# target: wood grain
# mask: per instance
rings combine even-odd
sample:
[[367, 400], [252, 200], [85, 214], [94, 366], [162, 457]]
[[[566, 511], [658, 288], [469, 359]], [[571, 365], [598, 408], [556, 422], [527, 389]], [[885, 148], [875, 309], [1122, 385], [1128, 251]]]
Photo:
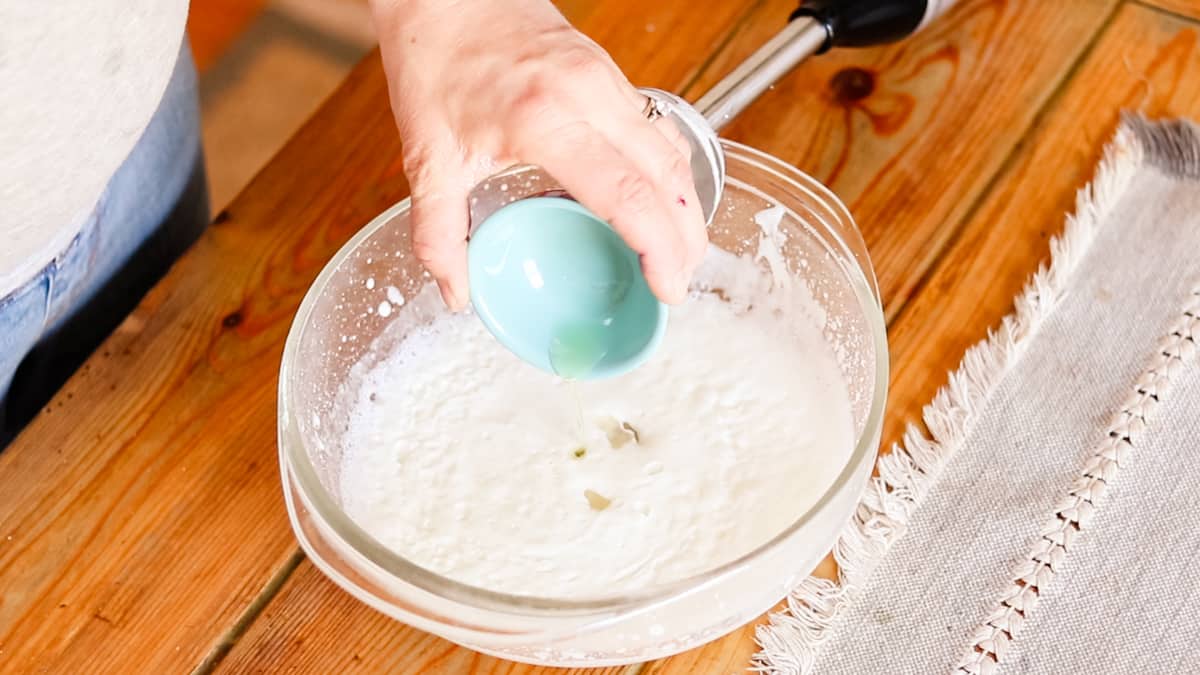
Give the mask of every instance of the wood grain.
[[[723, 132], [726, 137], [766, 150], [821, 180], [845, 201], [858, 222], [873, 257], [889, 316], [906, 300], [932, 263], [1041, 107], [1064, 78], [1117, 2], [1113, 0], [1058, 0], [1054, 2], [981, 0], [964, 0], [920, 34], [896, 44], [879, 48], [835, 50], [805, 63], [745, 111]], [[688, 93], [693, 98], [777, 30], [795, 4], [790, 0], [767, 0]]]
[[[301, 297], [325, 262], [352, 233], [406, 193], [382, 70], [375, 54], [361, 63], [334, 95], [217, 220], [215, 224], [23, 434], [0, 457], [0, 670], [67, 672], [177, 672], [193, 668], [221, 647], [227, 634], [297, 551], [281, 500], [275, 445], [275, 390], [283, 340]], [[682, 0], [642, 7], [632, 2], [607, 2], [587, 15], [582, 28], [606, 45], [634, 78], [680, 88], [746, 9], [734, 2], [700, 15]], [[623, 18], [639, 13], [671, 31], [650, 31]], [[378, 619], [365, 606], [354, 605], [369, 621]], [[681, 43], [672, 31], [686, 31], [691, 40]], [[337, 594], [324, 593], [325, 602], [337, 602]], [[386, 630], [404, 630], [389, 621]]]
[[580, 30], [604, 47], [633, 84], [640, 86], [652, 86], [678, 92], [699, 73], [703, 65], [721, 47], [740, 20], [758, 5], [759, 0], [732, 0], [708, 5], [700, 12], [694, 3], [678, 0], [639, 2], [635, 0], [606, 0], [589, 10], [569, 2], [563, 9]]
[[624, 667], [597, 669], [561, 669], [534, 667], [479, 654], [422, 631], [405, 627], [369, 608], [336, 586], [310, 564], [303, 564], [289, 579], [277, 597], [264, 611], [250, 632], [220, 665], [217, 672], [238, 673], [418, 673], [432, 675], [455, 675], [461, 673], [488, 675], [590, 674], [615, 675], [624, 671]]
[[669, 658], [657, 660], [646, 665], [638, 675], [661, 675], [665, 673], [710, 674], [741, 674], [746, 672], [757, 649], [755, 638], [755, 629], [767, 619], [765, 615], [757, 620], [744, 626], [716, 641]]
[[1176, 13], [1184, 17], [1188, 17], [1194, 19], [1200, 19], [1200, 0], [1138, 0], [1141, 4], [1166, 10]]
[[[369, 58], [259, 176], [0, 460], [0, 669], [18, 672], [179, 672], [202, 662], [292, 559], [295, 549], [279, 494], [274, 441], [276, 376], [283, 338], [301, 296], [328, 257], [364, 222], [405, 193], [380, 67]], [[969, 208], [1104, 19], [1112, 1], [1008, 2], [978, 0], [907, 45], [821, 57], [782, 84], [731, 129], [732, 134], [825, 178], [849, 201], [869, 238], [890, 307], [899, 308], [949, 241], [955, 244], [893, 326], [893, 393], [889, 432], [924, 403], [966, 346], [1001, 315], [1046, 243], [1034, 233], [1055, 231], [1073, 188], [1082, 183], [1111, 127], [1118, 102], [1146, 100], [1147, 110], [1197, 113], [1196, 33], [1162, 12], [1125, 7], [1062, 100], [975, 212]], [[224, 667], [278, 672], [288, 669], [420, 672], [422, 667], [516, 673], [531, 669], [481, 658], [386, 619], [344, 595], [303, 563], [233, 649]], [[699, 67], [747, 5], [716, 3], [702, 13], [682, 0], [656, 3], [610, 2], [584, 12], [583, 29], [608, 48], [635, 82], [677, 89], [699, 72], [698, 91], [716, 75]], [[653, 672], [741, 671], [752, 648], [750, 628], [725, 640], [650, 667]], [[776, 26], [792, 2], [766, 1], [714, 64], [730, 65]], [[861, 72], [873, 76], [866, 96]]]
[[1090, 180], [1103, 148], [1114, 134], [1121, 110], [1135, 110], [1153, 117], [1200, 117], [1200, 49], [1197, 38], [1198, 25], [1131, 4], [1124, 6], [1051, 112], [1034, 129], [1015, 160], [973, 216], [924, 289], [894, 325], [890, 339], [894, 365], [887, 436], [895, 439], [904, 420], [917, 418], [920, 409], [945, 381], [944, 372], [957, 365], [957, 357], [1011, 310], [1011, 302], [1035, 267], [1033, 261], [1047, 258], [1049, 238], [1061, 231], [1065, 214], [1074, 210], [1075, 192]]
[[[985, 12], [989, 7], [965, 7], [966, 18], [949, 18], [951, 22], [958, 21], [964, 26], [960, 31], [949, 30], [943, 33], [931, 33], [921, 38], [931, 43], [914, 48], [913, 52], [871, 57], [875, 59], [892, 59], [891, 67], [902, 72], [912, 71], [907, 90], [912, 92], [914, 106], [924, 102], [919, 93], [927, 91], [935, 92], [937, 100], [929, 103], [930, 107], [945, 99], [967, 107], [958, 96], [944, 93], [945, 77], [940, 71], [932, 68], [932, 74], [922, 74], [920, 64], [927, 60], [929, 53], [955, 53], [959, 63], [983, 62], [976, 70], [982, 70], [984, 75], [1004, 68], [1003, 59], [1015, 56], [1019, 51], [1040, 46], [1048, 37], [1044, 32], [1033, 36], [1028, 43], [1017, 40], [1007, 43], [994, 44], [995, 35], [983, 30], [983, 36], [991, 40], [980, 40], [977, 35], [982, 29], [977, 25], [997, 18]], [[652, 666], [653, 671], [702, 672], [732, 664], [745, 664], [753, 650], [752, 627], [747, 627], [730, 637], [709, 646]], [[713, 68], [702, 73], [692, 92], [701, 89], [715, 77], [714, 71], [720, 69], [722, 59], [742, 58], [727, 56], [745, 47], [747, 39], [753, 47], [776, 27], [787, 14], [778, 3], [767, 3], [761, 6], [743, 26], [740, 34], [714, 63]], [[308, 632], [302, 627], [310, 620], [305, 611], [280, 612], [278, 622], [258, 622], [234, 651], [229, 664], [241, 664], [244, 657], [241, 649], [252, 649], [259, 641], [278, 641], [280, 636]], [[1066, 21], [1066, 29], [1078, 31], [1080, 38], [1070, 49], [1063, 49], [1046, 60], [1057, 64], [1057, 69], [1044, 68], [1045, 81], [1040, 87], [1026, 86], [1031, 90], [1040, 92], [1042, 98], [1047, 98], [1058, 81], [1071, 66], [1090, 33], [1100, 27], [1103, 17], [1101, 13], [1089, 21]], [[926, 209], [915, 203], [908, 205], [907, 216], [896, 218], [892, 232], [896, 239], [925, 223]], [[894, 270], [911, 269], [912, 263], [904, 250], [875, 257], [881, 267]], [[802, 97], [777, 100], [776, 105], [785, 109], [785, 114], [799, 118], [806, 115], [811, 102]], [[772, 134], [765, 144], [754, 143], [769, 151], [775, 151], [772, 143], [785, 145], [798, 134]], [[882, 152], [888, 150], [889, 140], [879, 142], [872, 134], [857, 140], [860, 153], [877, 141]], [[1032, 31], [1036, 26], [1036, 21], [1024, 25], [1001, 8], [1002, 19], [1017, 23], [1009, 27], [1015, 30]], [[961, 78], [970, 93], [979, 94], [970, 79], [981, 75], [969, 69], [967, 73], [957, 76], [951, 83]], [[1073, 7], [1073, 11], [1107, 9], [1111, 3], [1080, 2]], [[935, 179], [944, 183], [954, 180], [955, 174], [950, 168], [940, 166]], [[930, 121], [930, 124], [956, 124], [961, 122], [961, 115], [950, 114]], [[997, 115], [1011, 113], [1013, 106], [996, 99]], [[1008, 149], [1001, 137], [992, 146], [1001, 154]], [[862, 199], [867, 202], [886, 197], [863, 191]], [[803, 70], [792, 78], [820, 78], [824, 75], [805, 74]], [[1023, 129], [1012, 129], [1007, 142], [1012, 143]], [[937, 86], [912, 84], [931, 77]], [[985, 59], [977, 58], [973, 51], [996, 53]], [[858, 169], [847, 166], [842, 175], [853, 176]], [[619, 62], [630, 57], [617, 51], [614, 56]], [[336, 595], [341, 593], [329, 585], [324, 592]], [[1058, 17], [1047, 14], [1033, 19], [1046, 20]], [[305, 662], [305, 670], [316, 670], [311, 663]], [[1023, 117], [1027, 124], [1033, 115], [1031, 111]], [[327, 623], [322, 628], [332, 630], [335, 624]], [[931, 198], [941, 199], [941, 193], [931, 193]], [[934, 223], [926, 229], [935, 229], [943, 223]], [[910, 64], [905, 59], [916, 59], [918, 64]], [[885, 54], [898, 48], [879, 50]], [[883, 171], [875, 165], [867, 170]], [[764, 34], [745, 37], [756, 31]], [[905, 158], [905, 162], [922, 160]], [[300, 665], [287, 659], [289, 665]], [[333, 666], [331, 661], [320, 666]], [[951, 129], [947, 128], [940, 132], [946, 134]], [[998, 160], [993, 166], [993, 170], [999, 166]], [[933, 150], [925, 149], [926, 156]], [[336, 621], [331, 616], [327, 621]], [[984, 104], [992, 102], [985, 99]]]
[[0, 457], [0, 636], [5, 666], [20, 672], [180, 672], [198, 664], [295, 551], [281, 500], [275, 446], [275, 385], [283, 338], [300, 298], [328, 256], [366, 220], [405, 192], [390, 114], [380, 102], [386, 87], [379, 67], [359, 67], [336, 96], [282, 151], [273, 169], [265, 170], [70, 382], [33, 424]]
[[[920, 34], [900, 44], [873, 49], [834, 51], [804, 64], [754, 104], [726, 129], [725, 136], [769, 151], [829, 184], [851, 209], [871, 250], [889, 321], [894, 319], [959, 227], [971, 203], [982, 195], [1014, 144], [1029, 129], [1039, 107], [1049, 100], [1116, 3], [1112, 2], [1002, 3], [967, 0]], [[693, 98], [775, 31], [791, 3], [767, 0], [687, 93]], [[653, 666], [654, 673], [694, 672], [697, 663], [722, 663], [748, 658], [754, 651], [752, 630], [747, 630]], [[907, 414], [897, 414], [894, 389], [890, 394], [883, 447], [886, 452]], [[813, 573], [831, 579], [836, 573], [836, 565], [828, 556]]]
[[[561, 671], [522, 665], [481, 656], [436, 637], [398, 623], [360, 604], [321, 576], [306, 560], [219, 666], [219, 672], [242, 672], [265, 666], [273, 670], [321, 673], [348, 668], [362, 672], [475, 672], [515, 674]], [[633, 81], [679, 90], [698, 70], [706, 55], [698, 46], [709, 45], [709, 51], [715, 51], [723, 37], [717, 28], [729, 32], [745, 10], [701, 14], [691, 10], [687, 2], [656, 4], [652, 7], [634, 7], [613, 2], [583, 14], [579, 27], [603, 45]], [[318, 644], [330, 634], [344, 640], [348, 635], [370, 637], [343, 645], [339, 640], [330, 644], [328, 649], [302, 649], [297, 644]], [[671, 37], [685, 31], [697, 39], [685, 43]], [[737, 3], [725, 3], [725, 11], [736, 7]], [[625, 668], [613, 668], [603, 672], [625, 672]], [[642, 16], [644, 20], [629, 20], [630, 16]]]
[[187, 31], [197, 69], [202, 73], [210, 68], [248, 27], [267, 5], [267, 0], [191, 0], [187, 22]]
[[601, 4], [600, 0], [554, 0], [554, 4], [565, 17], [574, 25], [578, 25], [582, 22], [586, 21], [587, 17]]
[[[1012, 310], [1012, 301], [1040, 261], [1047, 257], [1049, 238], [1061, 231], [1065, 213], [1073, 210], [1075, 192], [1089, 181], [1101, 151], [1113, 133], [1120, 109], [1139, 109], [1152, 116], [1200, 116], [1200, 54], [1195, 26], [1131, 4], [1123, 8], [1069, 86], [1023, 143], [1021, 149], [912, 300], [892, 323], [889, 338], [893, 366], [884, 439], [896, 439], [905, 421], [915, 419], [968, 347], [986, 336], [987, 330]], [[702, 648], [655, 664], [645, 671], [657, 675], [741, 670], [755, 651], [752, 632], [745, 630]]]

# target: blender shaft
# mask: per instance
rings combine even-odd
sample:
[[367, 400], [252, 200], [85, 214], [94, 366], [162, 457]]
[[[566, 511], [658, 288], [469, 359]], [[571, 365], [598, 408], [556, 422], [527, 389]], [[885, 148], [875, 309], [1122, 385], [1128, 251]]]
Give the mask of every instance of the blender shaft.
[[958, 0], [802, 0], [785, 27], [700, 98], [694, 106], [714, 130], [718, 131], [772, 85], [808, 56], [823, 52], [834, 46], [865, 46], [886, 43], [908, 36], [942, 13]]
[[819, 52], [826, 46], [829, 37], [826, 27], [811, 17], [798, 17], [773, 37], [703, 95], [694, 106], [712, 127], [714, 131], [718, 131], [741, 112], [760, 95], [804, 59]]

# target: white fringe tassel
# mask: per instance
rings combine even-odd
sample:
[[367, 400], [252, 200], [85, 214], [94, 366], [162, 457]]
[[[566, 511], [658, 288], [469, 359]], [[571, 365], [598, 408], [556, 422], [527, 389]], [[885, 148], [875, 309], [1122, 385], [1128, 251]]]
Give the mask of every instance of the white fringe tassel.
[[909, 520], [977, 420], [978, 411], [1064, 293], [1074, 272], [1095, 238], [1103, 218], [1119, 200], [1146, 155], [1132, 126], [1145, 121], [1127, 119], [1106, 149], [1093, 183], [1077, 192], [1075, 214], [1067, 218], [1062, 235], [1052, 240], [1050, 265], [1041, 265], [1014, 302], [1015, 308], [987, 338], [968, 349], [960, 365], [922, 413], [928, 438], [913, 424], [906, 429], [902, 442], [877, 460], [878, 476], [872, 478], [857, 508], [835, 545], [834, 556], [839, 568], [838, 582], [809, 576], [790, 594], [786, 610], [771, 614], [769, 623], [757, 628], [755, 637], [761, 649], [753, 658], [750, 670], [781, 675], [810, 674], [822, 646], [831, 636], [842, 611], [864, 585], [893, 544], [904, 535]]

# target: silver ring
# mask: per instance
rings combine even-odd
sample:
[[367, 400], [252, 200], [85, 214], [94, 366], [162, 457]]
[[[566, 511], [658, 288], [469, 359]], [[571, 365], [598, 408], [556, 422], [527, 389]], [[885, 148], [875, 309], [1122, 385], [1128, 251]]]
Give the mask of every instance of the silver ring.
[[646, 102], [642, 110], [642, 114], [648, 121], [653, 122], [662, 117], [666, 114], [667, 110], [665, 102], [654, 97], [646, 96]]

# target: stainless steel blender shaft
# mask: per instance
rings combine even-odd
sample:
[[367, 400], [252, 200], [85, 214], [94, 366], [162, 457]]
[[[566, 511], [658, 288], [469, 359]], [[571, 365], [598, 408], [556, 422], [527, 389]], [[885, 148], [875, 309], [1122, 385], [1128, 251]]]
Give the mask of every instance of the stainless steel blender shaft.
[[829, 38], [826, 27], [814, 19], [807, 17], [797, 17], [703, 95], [693, 106], [706, 120], [714, 131], [718, 131], [772, 85], [808, 56], [815, 54], [824, 48]]
[[721, 199], [725, 178], [725, 162], [718, 132], [760, 95], [807, 57], [840, 45], [855, 46], [873, 45], [900, 39], [916, 31], [957, 0], [801, 0], [786, 26], [701, 97], [693, 106], [677, 96], [660, 90], [643, 88], [642, 93], [662, 103], [691, 146], [691, 169], [702, 211], [707, 222], [711, 223]]
[[693, 107], [704, 117], [714, 131], [718, 131], [772, 85], [807, 57], [838, 45], [859, 46], [879, 44], [903, 38], [927, 24], [958, 0], [802, 0], [785, 27], [700, 98]]

